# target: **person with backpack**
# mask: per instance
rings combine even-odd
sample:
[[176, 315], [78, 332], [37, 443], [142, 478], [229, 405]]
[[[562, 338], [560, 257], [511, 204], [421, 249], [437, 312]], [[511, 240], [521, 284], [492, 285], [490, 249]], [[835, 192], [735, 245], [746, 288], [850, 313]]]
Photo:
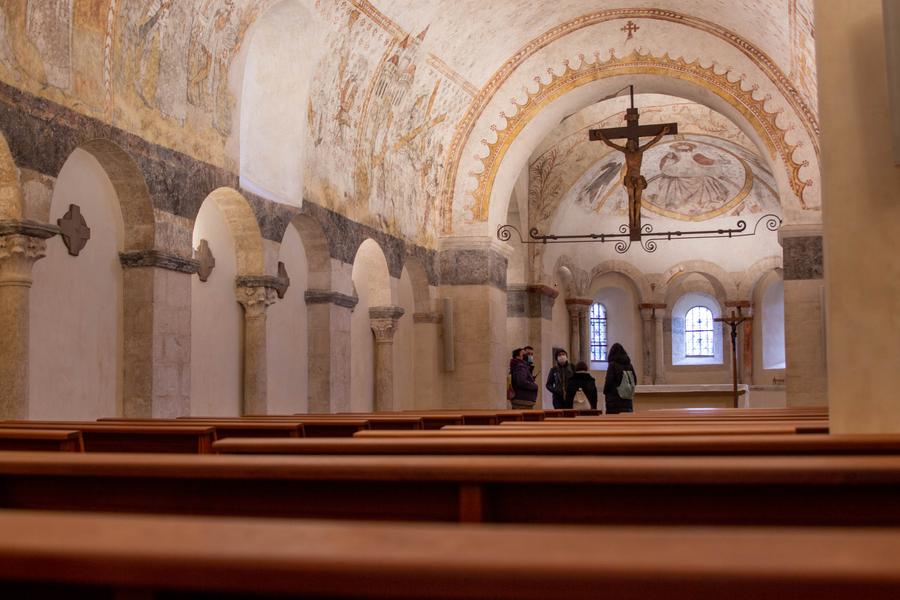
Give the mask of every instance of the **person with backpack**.
[[566, 351], [562, 349], [557, 349], [554, 355], [554, 366], [549, 370], [546, 387], [552, 394], [553, 409], [572, 408], [571, 403], [566, 403], [566, 397], [569, 381], [575, 372], [571, 364], [568, 360], [568, 356]]
[[628, 355], [622, 345], [615, 342], [610, 348], [607, 356], [608, 366], [603, 391], [605, 397], [607, 414], [629, 413], [633, 412], [633, 403], [634, 389], [637, 383], [636, 373]]
[[575, 367], [575, 371], [573, 375], [567, 383], [565, 399], [566, 404], [566, 408], [580, 408], [575, 404], [583, 404], [575, 401], [582, 395], [591, 409], [596, 410], [598, 402], [598, 392], [594, 378], [590, 373], [587, 364], [583, 361], [579, 361]]

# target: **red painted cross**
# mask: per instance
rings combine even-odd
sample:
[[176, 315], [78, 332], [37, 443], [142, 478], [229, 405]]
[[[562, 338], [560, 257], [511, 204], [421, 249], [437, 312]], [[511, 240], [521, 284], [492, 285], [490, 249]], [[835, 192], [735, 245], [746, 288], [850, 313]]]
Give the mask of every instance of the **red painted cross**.
[[621, 28], [621, 31], [626, 32], [627, 36], [626, 41], [631, 40], [634, 36], [635, 32], [641, 28], [632, 21], [630, 19], [626, 24], [626, 25]]

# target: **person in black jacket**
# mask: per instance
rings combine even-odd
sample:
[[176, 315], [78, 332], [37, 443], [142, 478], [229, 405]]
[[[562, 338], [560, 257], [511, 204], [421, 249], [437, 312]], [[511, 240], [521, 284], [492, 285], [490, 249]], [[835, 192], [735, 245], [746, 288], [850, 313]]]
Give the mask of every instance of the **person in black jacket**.
[[636, 374], [629, 357], [621, 344], [614, 342], [608, 353], [608, 368], [603, 390], [605, 397], [607, 414], [616, 414], [624, 412], [633, 412], [633, 397], [624, 398], [620, 396], [619, 391], [625, 372], [630, 372], [636, 386], [637, 381]]
[[598, 392], [594, 378], [589, 372], [587, 364], [583, 361], [576, 364], [574, 375], [570, 379], [567, 385], [566, 392], [566, 404], [565, 408], [572, 408], [574, 404], [574, 399], [578, 390], [581, 389], [587, 397], [591, 409], [597, 410], [598, 398]]
[[574, 370], [571, 364], [568, 360], [568, 356], [566, 350], [558, 349], [555, 354], [554, 359], [554, 366], [549, 370], [546, 387], [552, 394], [553, 409], [572, 408], [571, 404], [566, 405], [566, 395], [568, 382], [574, 374]]
[[515, 393], [513, 398], [509, 399], [512, 409], [533, 409], [537, 398], [538, 385], [535, 381], [528, 363], [524, 359], [524, 349], [517, 349], [513, 351], [510, 363], [511, 384]]

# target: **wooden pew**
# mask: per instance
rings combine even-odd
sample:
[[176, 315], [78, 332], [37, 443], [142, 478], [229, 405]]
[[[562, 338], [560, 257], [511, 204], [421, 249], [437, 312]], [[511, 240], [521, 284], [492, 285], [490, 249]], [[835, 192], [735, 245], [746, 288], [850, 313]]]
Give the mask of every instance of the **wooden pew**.
[[351, 439], [302, 439], [294, 440], [248, 439], [221, 440], [214, 443], [213, 451], [224, 454], [299, 454], [322, 455], [662, 455], [900, 455], [900, 435], [738, 435], [727, 436], [643, 436], [513, 437], [501, 438], [429, 437], [385, 438], [355, 437]]
[[676, 425], [668, 426], [645, 427], [585, 428], [550, 427], [541, 428], [531, 427], [486, 427], [450, 426], [437, 431], [362, 431], [355, 433], [353, 437], [390, 438], [400, 438], [411, 437], [424, 438], [447, 437], [472, 437], [495, 438], [558, 436], [639, 436], [740, 435], [788, 435], [829, 433], [826, 427], [801, 427], [785, 425], [743, 426], [738, 425], [694, 426], [689, 427]]
[[[218, 417], [214, 419], [218, 422], [227, 423], [233, 422], [238, 423], [265, 423], [270, 422], [302, 426], [304, 433], [304, 437], [349, 437], [360, 431], [369, 430], [371, 426], [371, 421], [367, 419], [353, 418], [336, 418], [318, 417], [314, 418], [300, 417]], [[189, 424], [195, 422], [202, 423], [211, 417], [179, 417], [175, 422]]]
[[76, 430], [36, 429], [23, 428], [21, 429], [0, 429], [0, 451], [45, 451], [84, 452], [84, 447], [81, 432]]
[[[199, 420], [191, 420], [190, 424], [196, 426], [208, 426], [216, 428], [216, 440], [230, 438], [294, 438], [305, 437], [303, 423], [258, 422], [243, 420], [229, 420], [201, 419]], [[186, 422], [175, 419], [140, 419], [118, 418], [100, 418], [97, 423], [106, 424], [131, 425], [183, 426]]]
[[[752, 600], [786, 598], [815, 598], [819, 600], [892, 600], [900, 596], [900, 533], [897, 529], [875, 530], [831, 528], [781, 529], [660, 527], [652, 528], [602, 527], [554, 528], [526, 526], [356, 523], [220, 518], [183, 518], [167, 516], [37, 513], [26, 511], [2, 511], [0, 521], [0, 595], [6, 598], [115, 598], [192, 597], [201, 591], [205, 597], [359, 599], [439, 598], [445, 600], [535, 600], [561, 597], [577, 600], [605, 597], [629, 600]], [[539, 557], [528, 563], [522, 557]]]
[[900, 456], [333, 456], [195, 456], [191, 455], [42, 453], [0, 452], [0, 508], [192, 514], [268, 517], [382, 519], [413, 521], [673, 525], [900, 526]]
[[0, 430], [9, 429], [32, 429], [79, 430], [82, 436], [84, 451], [89, 453], [100, 452], [173, 453], [184, 453], [207, 454], [212, 453], [212, 444], [215, 440], [215, 427], [199, 425], [129, 425], [107, 424], [90, 422], [41, 421], [0, 421]]

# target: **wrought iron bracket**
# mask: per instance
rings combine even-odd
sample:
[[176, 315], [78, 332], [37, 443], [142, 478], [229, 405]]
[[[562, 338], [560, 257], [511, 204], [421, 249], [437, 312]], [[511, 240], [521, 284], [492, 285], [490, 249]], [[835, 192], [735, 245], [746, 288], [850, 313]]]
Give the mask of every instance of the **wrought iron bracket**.
[[[758, 219], [752, 229], [748, 229], [747, 222], [743, 219], [739, 220], [735, 227], [705, 230], [681, 231], [682, 230], [654, 232], [652, 224], [642, 224], [640, 236], [640, 246], [646, 252], [651, 253], [656, 251], [658, 241], [667, 241], [683, 239], [734, 238], [756, 235], [760, 225], [769, 231], [777, 231], [782, 223], [782, 219], [773, 214], [765, 214]], [[622, 224], [617, 233], [559, 234], [543, 234], [536, 228], [529, 229], [529, 239], [525, 239], [515, 226], [507, 224], [498, 227], [497, 238], [501, 241], [511, 241], [514, 232], [522, 244], [596, 243], [614, 243], [614, 248], [618, 254], [625, 254], [632, 245], [628, 224]]]

